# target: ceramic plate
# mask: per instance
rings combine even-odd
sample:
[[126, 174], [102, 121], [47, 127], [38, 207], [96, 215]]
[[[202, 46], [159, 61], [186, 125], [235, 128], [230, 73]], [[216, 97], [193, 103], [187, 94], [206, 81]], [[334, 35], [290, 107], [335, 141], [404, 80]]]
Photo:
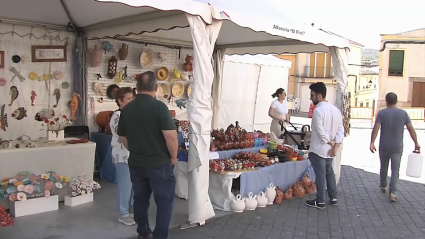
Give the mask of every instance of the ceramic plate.
[[149, 68], [153, 65], [154, 57], [154, 53], [152, 49], [144, 49], [140, 55], [140, 63], [143, 69], [144, 68]]
[[160, 67], [157, 72], [157, 79], [161, 81], [162, 81], [168, 78], [169, 71], [168, 70], [166, 67]]
[[175, 83], [172, 88], [172, 93], [174, 97], [181, 97], [183, 95], [184, 91], [184, 85], [181, 83]]
[[163, 100], [165, 95], [169, 95], [170, 94], [169, 90], [170, 92], [169, 86], [166, 84], [159, 84], [158, 87], [157, 94], [156, 94], [158, 99], [162, 100], [162, 98]]

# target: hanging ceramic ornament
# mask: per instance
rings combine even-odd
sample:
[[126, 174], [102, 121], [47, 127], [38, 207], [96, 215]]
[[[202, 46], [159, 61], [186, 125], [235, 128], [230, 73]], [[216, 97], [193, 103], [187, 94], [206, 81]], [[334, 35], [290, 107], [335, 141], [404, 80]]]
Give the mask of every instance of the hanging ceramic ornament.
[[23, 118], [27, 117], [27, 111], [24, 107], [20, 107], [12, 113], [12, 117], [18, 120], [22, 120]]
[[70, 100], [71, 116], [73, 121], [75, 121], [77, 120], [76, 115], [77, 109], [78, 111], [79, 100], [81, 99], [79, 94], [75, 92], [74, 91], [72, 98], [71, 102]]
[[123, 43], [121, 48], [119, 50], [119, 56], [120, 60], [125, 60], [128, 55], [128, 45], [127, 45]]
[[38, 77], [39, 81], [48, 81], [52, 79], [53, 79], [53, 75], [51, 74], [44, 74], [42, 75], [41, 75]]
[[103, 83], [99, 83], [95, 82], [93, 84], [93, 89], [96, 94], [100, 96], [101, 96], [105, 95], [103, 93], [105, 85]]
[[34, 80], [38, 79], [38, 74], [36, 72], [32, 71], [29, 75], [29, 79]]
[[69, 87], [69, 83], [65, 81], [61, 84], [62, 89], [68, 89]]
[[89, 56], [89, 62], [91, 67], [96, 67], [100, 66], [100, 65], [102, 61], [103, 54], [101, 50], [96, 44], [93, 49], [90, 51]]
[[152, 49], [144, 49], [140, 55], [139, 60], [141, 64], [142, 68], [149, 68], [153, 65], [154, 57], [154, 53]]
[[8, 127], [7, 116], [8, 115], [4, 113], [5, 108], [5, 104], [3, 104], [1, 108], [0, 115], [0, 129], [2, 129], [2, 130], [6, 131], [6, 127]]
[[110, 79], [112, 79], [116, 76], [117, 66], [117, 58], [114, 56], [113, 56], [109, 59], [108, 64], [108, 70], [107, 74]]
[[128, 67], [126, 66], [122, 68], [124, 72], [122, 78], [124, 80], [126, 80], [128, 76], [127, 73], [127, 71]]
[[103, 43], [102, 41], [101, 47], [104, 51], [105, 55], [106, 53], [107, 52], [111, 52], [113, 49], [113, 44], [112, 44], [109, 42], [108, 41], [104, 41]]
[[45, 119], [49, 119], [55, 116], [55, 113], [53, 109], [43, 109], [36, 113], [36, 115], [34, 117], [35, 120], [41, 122], [45, 120]]
[[5, 78], [0, 78], [0, 86], [5, 86], [7, 82]]
[[25, 55], [21, 57], [21, 62], [24, 64], [30, 61], [30, 58]]
[[116, 80], [117, 85], [118, 84], [122, 82], [123, 74], [122, 70], [121, 72], [120, 70], [119, 72], [118, 76], [119, 75], [117, 79]]
[[96, 74], [97, 80], [98, 80], [102, 78], [101, 74], [99, 73]]
[[160, 61], [161, 64], [163, 62], [166, 61], [166, 57], [165, 59], [166, 53], [158, 53], [158, 57]]
[[108, 87], [106, 93], [109, 99], [115, 99], [115, 95], [116, 91], [121, 87], [117, 86], [119, 85], [113, 84], [109, 86]]
[[35, 100], [37, 96], [36, 92], [34, 91], [31, 92], [31, 98], [30, 96], [31, 100], [31, 106], [34, 106], [35, 104]]
[[58, 89], [57, 87], [54, 91], [53, 95], [54, 95], [56, 100], [56, 104], [52, 106], [55, 108], [58, 106], [58, 102], [59, 102], [61, 95], [59, 87]]
[[19, 63], [21, 61], [21, 57], [19, 55], [16, 55], [12, 56], [12, 62], [17, 63]]
[[12, 67], [8, 70], [11, 71], [14, 75], [11, 80], [11, 82], [16, 78], [14, 77], [18, 77], [21, 82], [24, 82], [25, 80], [25, 78], [20, 74], [21, 73], [17, 71], [16, 68]]
[[53, 73], [55, 79], [57, 80], [61, 80], [62, 79], [64, 75], [63, 72], [59, 71], [55, 71], [54, 74]]
[[16, 86], [12, 86], [10, 87], [10, 91], [9, 95], [11, 96], [11, 104], [10, 102], [9, 106], [12, 106], [13, 102], [16, 100], [19, 95], [19, 92]]

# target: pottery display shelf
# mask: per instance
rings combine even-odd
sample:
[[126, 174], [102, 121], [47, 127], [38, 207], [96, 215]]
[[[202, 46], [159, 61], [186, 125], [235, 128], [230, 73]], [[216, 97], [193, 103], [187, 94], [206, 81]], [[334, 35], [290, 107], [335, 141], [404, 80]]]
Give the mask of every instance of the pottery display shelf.
[[218, 174], [225, 175], [229, 173], [240, 173], [249, 172], [258, 171], [258, 169], [256, 168], [252, 169], [244, 169], [240, 170], [228, 171], [224, 170], [226, 171], [218, 171], [210, 169], [210, 172], [213, 172]]

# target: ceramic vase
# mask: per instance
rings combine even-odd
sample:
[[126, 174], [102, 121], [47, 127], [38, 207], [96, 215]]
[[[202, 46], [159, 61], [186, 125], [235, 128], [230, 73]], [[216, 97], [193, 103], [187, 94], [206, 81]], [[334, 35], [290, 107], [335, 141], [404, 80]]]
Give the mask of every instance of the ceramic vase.
[[128, 55], [128, 45], [127, 45], [123, 43], [121, 48], [119, 50], [119, 59], [121, 60], [125, 60]]
[[267, 186], [266, 192], [265, 194], [268, 200], [268, 204], [271, 205], [275, 199], [276, 195], [276, 188], [273, 184], [272, 182], [269, 186], [268, 188]]
[[235, 212], [239, 213], [244, 211], [245, 207], [245, 203], [240, 194], [239, 193], [236, 197], [236, 199], [233, 199], [231, 203], [231, 208], [233, 212]]
[[257, 206], [261, 208], [266, 207], [268, 203], [268, 200], [265, 194], [263, 194], [265, 193], [261, 191], [257, 197]]
[[257, 203], [256, 197], [257, 199], [257, 195], [254, 196], [252, 192], [250, 192], [248, 198], [244, 198], [246, 207], [246, 210], [251, 210], [251, 211], [256, 209], [257, 207], [258, 201]]
[[100, 66], [100, 65], [102, 61], [103, 54], [101, 50], [99, 49], [97, 45], [95, 45], [93, 49], [90, 51], [89, 60], [91, 67], [96, 67]]

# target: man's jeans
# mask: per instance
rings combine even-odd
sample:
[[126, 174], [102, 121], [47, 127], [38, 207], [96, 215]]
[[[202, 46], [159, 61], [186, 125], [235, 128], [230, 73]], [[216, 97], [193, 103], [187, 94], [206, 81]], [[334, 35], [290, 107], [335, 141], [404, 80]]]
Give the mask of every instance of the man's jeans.
[[401, 160], [402, 152], [396, 153], [391, 153], [387, 151], [381, 150], [379, 151], [381, 164], [380, 175], [380, 181], [382, 189], [387, 187], [387, 183], [388, 169], [390, 160], [391, 158], [391, 178], [389, 188], [389, 192], [394, 194], [396, 193], [397, 185], [399, 177], [399, 172]]
[[168, 232], [171, 221], [171, 219], [174, 202], [175, 189], [176, 181], [174, 173], [174, 166], [169, 163], [153, 169], [138, 169], [133, 166], [130, 166], [130, 173], [134, 194], [134, 212], [135, 220], [138, 225], [137, 231], [139, 235], [145, 237], [152, 233], [152, 232], [149, 226], [148, 211], [150, 203], [150, 198], [153, 191], [155, 203], [157, 207], [156, 224], [153, 234], [153, 239], [166, 239], [168, 236]]
[[309, 159], [313, 167], [316, 177], [315, 183], [316, 183], [317, 194], [316, 197], [317, 203], [325, 203], [326, 199], [325, 192], [326, 194], [326, 186], [328, 191], [329, 197], [332, 199], [337, 199], [337, 192], [335, 176], [332, 166], [332, 162], [333, 158], [323, 158], [314, 153], [309, 153]]

